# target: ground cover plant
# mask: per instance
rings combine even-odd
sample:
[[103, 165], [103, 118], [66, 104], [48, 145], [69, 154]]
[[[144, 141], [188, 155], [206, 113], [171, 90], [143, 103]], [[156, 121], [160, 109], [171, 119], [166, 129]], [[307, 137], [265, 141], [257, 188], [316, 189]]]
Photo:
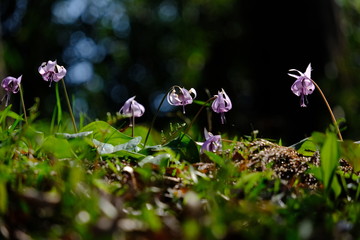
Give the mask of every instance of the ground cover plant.
[[[65, 83], [66, 69], [53, 61], [42, 63], [38, 70], [41, 76], [55, 92], [56, 102], [51, 122], [45, 122], [37, 118], [38, 103], [28, 109], [22, 99], [23, 113], [14, 112], [10, 103], [10, 96], [19, 92], [23, 100], [22, 77], [7, 77], [1, 83], [6, 93], [3, 98], [5, 107], [0, 113], [0, 239], [325, 239], [356, 239], [360, 237], [360, 202], [359, 170], [360, 148], [357, 142], [342, 139], [338, 124], [324, 95], [319, 87], [311, 78], [311, 64], [304, 73], [293, 69], [300, 75], [288, 74], [296, 79], [291, 88], [294, 94], [300, 97], [300, 107], [306, 107], [308, 96], [318, 88], [331, 114], [332, 124], [323, 132], [314, 132], [310, 137], [290, 146], [282, 146], [281, 141], [258, 138], [256, 130], [248, 136], [242, 135], [229, 139], [226, 133], [213, 133], [204, 127], [202, 137], [198, 138], [192, 127], [204, 109], [208, 108], [218, 114], [214, 122], [226, 125], [226, 112], [233, 110], [231, 99], [222, 88], [217, 94], [205, 101], [196, 99], [196, 89], [173, 86], [164, 97], [158, 107], [158, 113], [165, 99], [172, 105], [179, 106], [182, 113], [186, 115], [186, 105], [195, 104], [200, 109], [188, 124], [171, 124], [168, 132], [157, 132], [153, 127], [157, 113], [150, 124], [136, 124], [135, 120], [144, 114], [146, 108], [132, 97], [126, 101], [117, 113], [109, 113], [107, 119], [86, 122], [84, 116], [75, 121]], [[67, 111], [63, 111], [61, 96], [67, 105]], [[65, 94], [60, 95], [59, 84], [60, 80]]]

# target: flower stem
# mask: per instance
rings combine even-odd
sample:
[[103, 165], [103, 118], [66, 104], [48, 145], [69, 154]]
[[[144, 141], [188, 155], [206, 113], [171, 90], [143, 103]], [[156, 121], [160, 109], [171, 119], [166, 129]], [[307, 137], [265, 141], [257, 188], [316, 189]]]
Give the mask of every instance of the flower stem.
[[130, 120], [132, 128], [132, 135], [130, 136], [134, 137], [135, 122], [135, 119], [133, 107], [132, 109], [131, 107], [132, 111], [132, 115]]
[[61, 122], [62, 120], [62, 110], [60, 98], [59, 89], [59, 83], [56, 82], [55, 87], [56, 103], [56, 108], [57, 114], [58, 115], [53, 115], [54, 118], [56, 116], [57, 118], [58, 131], [59, 131]]
[[168, 92], [172, 90], [174, 88], [172, 87], [165, 93], [161, 101], [153, 118], [150, 126], [145, 139], [144, 143], [144, 147], [146, 147], [146, 144], [148, 140], [148, 138], [152, 129], [158, 114], [160, 111], [160, 109], [163, 103], [167, 96]]
[[216, 99], [217, 97], [215, 96], [210, 98], [201, 106], [201, 107], [192, 120], [186, 129], [184, 133], [186, 134], [189, 131], [193, 124], [196, 120], [201, 112], [207, 105], [207, 103], [208, 103]]
[[341, 141], [343, 141], [343, 139], [338, 125], [336, 119], [328, 102], [324, 94], [320, 88], [314, 80], [310, 79], [315, 86], [319, 91], [328, 109], [331, 116], [332, 120], [337, 132], [338, 136]]
[[22, 86], [21, 83], [19, 87], [20, 93], [21, 102], [24, 114], [25, 123], [28, 124], [27, 115], [24, 101], [23, 94]]
[[62, 81], [64, 90], [65, 96], [67, 103], [69, 111], [71, 118], [75, 133], [77, 133], [77, 129], [76, 125], [75, 120], [72, 109], [68, 95], [66, 88], [65, 82], [63, 78], [61, 81]]

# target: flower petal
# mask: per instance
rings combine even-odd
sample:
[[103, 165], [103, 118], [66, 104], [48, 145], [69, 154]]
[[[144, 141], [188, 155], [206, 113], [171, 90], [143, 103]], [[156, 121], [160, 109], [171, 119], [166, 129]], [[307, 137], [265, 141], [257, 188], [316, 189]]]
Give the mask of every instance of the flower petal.
[[45, 71], [48, 72], [50, 71], [53, 72], [55, 71], [55, 66], [57, 65], [57, 61], [56, 60], [54, 61], [49, 60], [45, 65], [44, 68]]
[[42, 78], [46, 81], [50, 81], [50, 86], [52, 81], [58, 82], [60, 80], [66, 75], [66, 69], [62, 66], [57, 65], [57, 61], [56, 60], [54, 61], [49, 60], [48, 62], [43, 62], [39, 68], [38, 67], [38, 71], [42, 76]]
[[62, 66], [56, 65], [57, 73], [54, 75], [56, 75], [56, 79], [52, 79], [55, 81], [58, 81], [65, 77], [66, 73], [67, 73], [66, 69]]
[[1, 86], [3, 87], [5, 91], [10, 92], [17, 93], [19, 90], [20, 82], [21, 84], [22, 75], [18, 78], [16, 78], [9, 76], [2, 80]]
[[299, 79], [295, 81], [291, 87], [292, 92], [296, 95], [299, 96], [302, 94], [302, 87], [303, 89], [302, 83], [302, 79]]
[[216, 152], [220, 150], [221, 150], [222, 146], [221, 141], [221, 135], [213, 135], [210, 133], [212, 136], [207, 139], [206, 140], [203, 144], [201, 148], [201, 153], [204, 153], [205, 151]]
[[[303, 76], [305, 74], [296, 69], [289, 69], [291, 70], [287, 70], [291, 72], [294, 71], [298, 72], [300, 75], [301, 76]], [[299, 77], [298, 75], [297, 77]]]
[[308, 65], [306, 70], [304, 74], [307, 78], [311, 79], [311, 74], [312, 68], [311, 67], [311, 63], [308, 64], [310, 65]]
[[214, 135], [210, 132], [209, 133], [205, 127], [204, 129], [204, 135], [206, 140], [207, 140], [211, 137]]
[[197, 95], [197, 93], [195, 89], [193, 88], [192, 87], [189, 91], [189, 94], [193, 94], [194, 96], [193, 95], [192, 99], [195, 99]]
[[[194, 98], [196, 97], [196, 93], [195, 89], [191, 88], [192, 89], [188, 90], [182, 87], [177, 86], [173, 86], [172, 88], [173, 89], [169, 91], [167, 95], [167, 100], [170, 105], [179, 106], [183, 106], [183, 110], [184, 108], [184, 106], [192, 103]], [[185, 110], [182, 111], [185, 113]]]
[[222, 91], [218, 91], [218, 95], [215, 95], [216, 99], [214, 100], [212, 104], [212, 108], [214, 112], [219, 113], [227, 112], [232, 108], [232, 104], [230, 99], [224, 90], [222, 88]]
[[135, 95], [127, 100], [123, 106], [119, 111], [120, 114], [125, 115], [131, 117], [140, 117], [144, 114], [145, 110], [144, 106], [140, 104], [136, 101], [133, 99], [135, 99]]

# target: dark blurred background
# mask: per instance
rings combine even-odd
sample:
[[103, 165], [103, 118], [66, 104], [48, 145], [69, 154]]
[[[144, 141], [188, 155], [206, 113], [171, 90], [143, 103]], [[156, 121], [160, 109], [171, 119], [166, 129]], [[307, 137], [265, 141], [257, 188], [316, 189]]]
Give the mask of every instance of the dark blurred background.
[[[321, 87], [338, 117], [346, 119], [344, 137], [359, 140], [360, 132], [359, 96], [360, 82], [358, 76], [360, 61], [360, 0], [299, 0], [295, 1], [197, 0], [59, 0], [55, 1], [41, 0], [0, 0], [1, 25], [0, 54], [0, 77], [23, 75], [23, 86], [27, 107], [33, 106], [35, 97], [40, 97], [40, 118], [50, 118], [55, 105], [55, 93], [36, 71], [42, 62], [55, 59], [68, 70], [66, 81], [69, 92], [73, 98], [75, 114], [85, 113], [90, 120], [105, 119], [107, 112], [116, 113], [128, 98], [137, 95], [136, 99], [146, 107], [146, 114], [138, 122], [146, 125], [150, 122], [163, 95], [174, 84], [197, 90], [199, 100], [207, 100], [211, 96], [223, 87], [233, 102], [233, 109], [226, 114], [227, 124], [221, 126], [218, 114], [212, 114], [212, 132], [227, 132], [231, 136], [249, 135], [254, 130], [259, 130], [259, 136], [267, 138], [280, 139], [286, 144], [291, 144], [308, 136], [314, 131], [324, 131], [332, 121], [318, 91], [308, 97], [309, 103], [307, 108], [300, 108], [300, 99], [291, 92], [290, 88], [295, 79], [286, 75], [289, 69], [294, 68], [304, 72], [310, 61], [313, 68], [312, 77]], [[157, 130], [168, 129], [170, 121], [182, 121], [193, 116], [200, 107], [194, 104], [186, 107], [186, 116], [181, 116], [181, 108], [174, 108], [164, 103], [161, 116], [156, 123]], [[205, 111], [197, 125], [200, 130], [207, 124]], [[14, 106], [18, 106], [19, 96], [13, 97]]]

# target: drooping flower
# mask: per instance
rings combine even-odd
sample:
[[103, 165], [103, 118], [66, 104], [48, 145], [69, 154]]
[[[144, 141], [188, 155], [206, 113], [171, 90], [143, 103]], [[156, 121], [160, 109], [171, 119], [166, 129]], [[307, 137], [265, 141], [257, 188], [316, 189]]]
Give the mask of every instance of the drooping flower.
[[299, 75], [292, 74], [288, 73], [289, 76], [296, 78], [296, 80], [291, 87], [292, 92], [296, 95], [301, 97], [300, 98], [300, 105], [301, 107], [305, 107], [308, 102], [307, 97], [307, 95], [312, 94], [315, 89], [315, 85], [313, 83], [311, 79], [311, 73], [312, 69], [311, 67], [311, 63], [310, 63], [307, 68], [305, 72], [306, 73], [303, 73], [295, 69], [291, 69], [288, 71], [295, 71], [299, 73]]
[[144, 106], [140, 104], [135, 100], [135, 95], [127, 100], [123, 106], [119, 111], [120, 114], [130, 117], [134, 118], [135, 117], [140, 117], [144, 114], [145, 110]]
[[1, 100], [2, 103], [5, 98], [6, 98], [6, 101], [5, 106], [8, 106], [9, 101], [12, 93], [16, 94], [19, 90], [22, 77], [22, 74], [20, 77], [16, 78], [9, 76], [3, 79], [1, 85], [4, 89], [7, 92]]
[[45, 62], [44, 61], [38, 69], [38, 72], [41, 74], [43, 79], [50, 82], [50, 83], [49, 87], [53, 81], [56, 82], [60, 81], [63, 77], [64, 78], [67, 72], [65, 68], [62, 66], [60, 66], [58, 65], [56, 60], [54, 61], [49, 60], [47, 63]]
[[221, 141], [221, 135], [213, 135], [210, 131], [209, 133], [205, 127], [204, 132], [205, 140], [206, 140], [203, 144], [201, 148], [201, 153], [204, 153], [205, 151], [216, 152], [220, 150], [221, 150], [222, 146]]
[[220, 90], [222, 91], [218, 91], [218, 95], [215, 95], [216, 99], [213, 101], [212, 106], [213, 111], [221, 114], [221, 123], [224, 124], [225, 122], [225, 117], [224, 113], [229, 111], [232, 107], [232, 103], [230, 99], [223, 89]]
[[167, 96], [167, 100], [170, 105], [179, 106], [183, 106], [183, 112], [185, 115], [185, 105], [191, 104], [196, 97], [196, 91], [193, 87], [189, 90], [186, 89], [178, 86], [174, 86], [171, 91], [168, 92]]

